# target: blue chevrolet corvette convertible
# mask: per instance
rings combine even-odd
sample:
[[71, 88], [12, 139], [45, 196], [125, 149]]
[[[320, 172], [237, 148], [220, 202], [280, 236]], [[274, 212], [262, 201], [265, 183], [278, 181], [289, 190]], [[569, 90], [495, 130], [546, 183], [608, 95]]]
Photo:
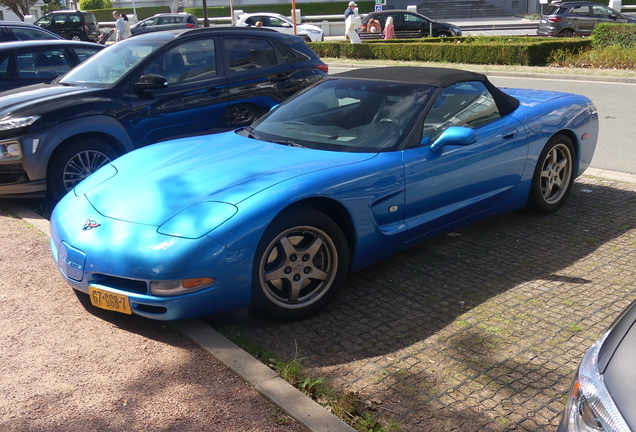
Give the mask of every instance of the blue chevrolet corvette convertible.
[[110, 163], [75, 187], [56, 207], [51, 218], [51, 250], [61, 274], [74, 289], [88, 294], [95, 307], [162, 320], [181, 319], [249, 306], [256, 312], [280, 320], [300, 319], [318, 311], [334, 297], [350, 271], [354, 272], [429, 238], [493, 215], [525, 207], [546, 213], [557, 210], [568, 197], [574, 178], [583, 173], [592, 160], [598, 135], [598, 114], [592, 102], [583, 96], [547, 91], [496, 88], [482, 74], [442, 68], [387, 67], [352, 71], [328, 77], [271, 110], [251, 126], [230, 132], [163, 142], [130, 153]]

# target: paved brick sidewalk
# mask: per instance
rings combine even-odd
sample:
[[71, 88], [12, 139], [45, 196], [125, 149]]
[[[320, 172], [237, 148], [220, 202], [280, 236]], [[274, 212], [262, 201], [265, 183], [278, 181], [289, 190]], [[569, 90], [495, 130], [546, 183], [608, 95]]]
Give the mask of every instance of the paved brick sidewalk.
[[300, 322], [283, 324], [252, 319], [232, 329], [287, 358], [302, 356], [313, 374], [330, 378], [333, 384], [372, 403], [381, 419], [398, 421], [404, 431], [499, 430], [555, 431], [573, 374], [583, 353], [636, 295], [636, 185], [589, 177], [578, 179], [568, 203], [557, 213], [545, 216], [516, 212], [473, 225], [425, 243], [351, 276], [335, 302], [317, 316]]

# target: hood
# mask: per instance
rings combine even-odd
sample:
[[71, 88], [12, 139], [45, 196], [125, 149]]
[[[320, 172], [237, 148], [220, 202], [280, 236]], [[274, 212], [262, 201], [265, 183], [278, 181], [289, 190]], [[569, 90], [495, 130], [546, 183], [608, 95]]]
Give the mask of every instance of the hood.
[[0, 93], [0, 118], [6, 115], [37, 104], [45, 104], [50, 101], [54, 101], [53, 105], [59, 108], [60, 98], [67, 95], [80, 95], [96, 89], [85, 87], [56, 85], [46, 84], [38, 84]]
[[293, 147], [260, 141], [240, 136], [233, 132], [183, 139], [152, 145], [132, 152], [118, 159], [83, 182], [75, 190], [76, 195], [84, 194], [97, 211], [105, 216], [124, 221], [159, 226], [175, 214], [203, 201], [225, 202], [233, 205], [278, 183], [313, 172], [363, 161], [374, 157], [377, 153], [343, 153]]

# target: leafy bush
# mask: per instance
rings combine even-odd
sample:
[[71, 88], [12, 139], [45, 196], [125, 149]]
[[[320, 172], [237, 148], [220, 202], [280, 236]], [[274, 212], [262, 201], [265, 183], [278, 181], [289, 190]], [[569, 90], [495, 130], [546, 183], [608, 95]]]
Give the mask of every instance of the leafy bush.
[[85, 10], [106, 9], [114, 7], [111, 0], [80, 0], [79, 3], [80, 10]]
[[316, 42], [307, 44], [321, 57], [341, 57], [355, 59], [384, 59], [406, 61], [422, 61], [479, 64], [520, 65], [542, 65], [548, 63], [553, 52], [559, 50], [567, 50], [575, 54], [590, 45], [589, 39], [568, 39], [489, 37], [465, 38], [428, 38], [411, 41], [398, 40], [356, 44], [337, 42]]
[[636, 46], [636, 25], [632, 24], [608, 23], [602, 23], [595, 26], [592, 37], [593, 41], [592, 46], [599, 49], [614, 46], [619, 46], [623, 48], [631, 48]]

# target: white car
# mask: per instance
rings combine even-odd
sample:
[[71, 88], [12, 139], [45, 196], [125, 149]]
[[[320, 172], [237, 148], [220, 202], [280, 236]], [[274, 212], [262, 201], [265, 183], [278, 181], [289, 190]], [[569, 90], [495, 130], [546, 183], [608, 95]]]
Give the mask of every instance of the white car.
[[[292, 21], [287, 17], [280, 14], [263, 12], [265, 13], [242, 14], [239, 18], [233, 25], [240, 27], [254, 27], [259, 20], [262, 24], [262, 27], [271, 29], [288, 34], [294, 34]], [[322, 29], [316, 26], [308, 24], [298, 24], [296, 34], [304, 38], [306, 42], [315, 42], [324, 40], [324, 33]]]

